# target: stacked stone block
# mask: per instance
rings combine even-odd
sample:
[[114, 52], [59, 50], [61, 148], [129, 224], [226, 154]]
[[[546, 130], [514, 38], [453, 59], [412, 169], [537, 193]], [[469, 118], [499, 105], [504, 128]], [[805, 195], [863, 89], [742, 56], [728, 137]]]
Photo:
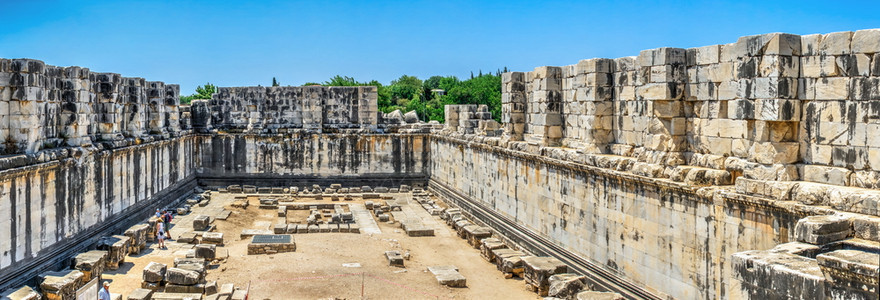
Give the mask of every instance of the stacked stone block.
[[567, 147], [583, 149], [589, 153], [607, 153], [607, 146], [612, 140], [613, 109], [612, 96], [613, 76], [612, 78], [613, 61], [609, 59], [590, 59], [581, 61], [577, 64], [561, 68], [563, 72], [563, 106], [562, 110], [565, 123], [563, 132], [565, 137], [564, 143]]
[[[801, 49], [799, 36], [787, 34], [767, 34], [740, 38], [735, 44], [722, 47], [721, 60], [736, 62], [736, 76], [739, 81], [738, 93], [734, 101], [728, 103], [728, 113], [732, 120], [746, 120], [749, 126], [748, 139], [751, 145], [737, 145], [736, 151], [739, 157], [747, 157], [748, 161], [764, 165], [781, 164], [793, 164], [799, 160], [799, 149], [797, 128], [800, 119], [801, 103], [798, 98], [797, 91]], [[747, 153], [740, 153], [747, 147]]]
[[147, 84], [145, 79], [141, 78], [131, 78], [123, 77], [122, 82], [123, 86], [120, 101], [123, 105], [123, 110], [122, 131], [124, 136], [129, 137], [138, 137], [143, 136], [148, 133], [148, 101], [146, 91]]
[[164, 83], [156, 81], [146, 81], [147, 109], [146, 116], [148, 132], [151, 134], [160, 134], [166, 131], [165, 93], [166, 91]]
[[507, 139], [513, 141], [522, 141], [525, 130], [526, 122], [526, 87], [524, 79], [524, 73], [520, 72], [508, 72], [502, 74], [502, 96], [501, 100], [502, 106], [502, 116], [501, 120], [503, 125], [504, 134]]
[[119, 97], [122, 92], [122, 78], [120, 74], [110, 73], [93, 73], [93, 89], [97, 99], [95, 108], [97, 129], [97, 137], [101, 140], [115, 140], [122, 139], [121, 131], [122, 121], [121, 115], [123, 106], [119, 101]]
[[88, 146], [94, 141], [120, 140], [123, 136], [140, 137], [149, 131], [162, 132], [179, 132], [179, 118], [177, 114], [177, 104], [179, 100], [179, 86], [155, 82], [148, 83], [142, 78], [125, 78], [113, 73], [92, 73], [88, 68], [49, 66], [38, 60], [24, 59], [0, 59], [0, 151], [4, 154], [31, 153], [44, 149], [62, 146]]
[[610, 150], [613, 154], [625, 156], [631, 155], [634, 147], [642, 146], [644, 133], [647, 129], [651, 118], [647, 113], [647, 101], [636, 99], [636, 88], [641, 85], [641, 77], [638, 72], [637, 57], [633, 56], [614, 59], [613, 80], [613, 122], [612, 122], [614, 142]]
[[477, 105], [470, 104], [466, 105], [446, 105], [444, 109], [446, 121], [445, 130], [462, 134], [477, 134], [483, 136], [500, 136], [502, 131], [500, 126], [492, 117], [487, 105]]
[[180, 87], [176, 84], [165, 84], [164, 100], [163, 102], [165, 115], [163, 119], [164, 123], [163, 127], [166, 132], [177, 132], [181, 130], [181, 121], [179, 105], [180, 101], [179, 97], [180, 93]]
[[800, 129], [803, 159], [808, 165], [804, 167], [804, 180], [839, 185], [846, 185], [870, 188], [878, 188], [880, 164], [880, 139], [877, 134], [880, 112], [880, 91], [880, 67], [878, 61], [880, 50], [880, 30], [873, 29], [853, 32], [839, 32], [820, 35], [808, 35], [801, 38], [802, 55], [799, 97], [805, 101]]
[[686, 109], [683, 97], [684, 93], [685, 71], [686, 58], [685, 49], [675, 48], [660, 48], [641, 51], [637, 60], [639, 76], [642, 83], [636, 90], [636, 100], [645, 102], [646, 112], [650, 117], [647, 130], [643, 138], [642, 144], [645, 150], [652, 154], [639, 159], [653, 164], [668, 165], [677, 165], [680, 153], [687, 150], [686, 129]]
[[526, 73], [526, 94], [527, 98], [526, 113], [526, 129], [525, 140], [532, 143], [536, 143], [547, 146], [560, 146], [563, 135], [563, 128], [562, 75], [562, 67], [537, 67], [534, 71]]
[[375, 87], [332, 87], [310, 86], [308, 87], [239, 87], [219, 88], [218, 93], [206, 104], [210, 111], [210, 120], [203, 119], [198, 106], [194, 101], [191, 111], [194, 128], [205, 128], [206, 124], [220, 129], [244, 132], [286, 132], [292, 129], [302, 129], [315, 131], [349, 129], [360, 129], [375, 130], [378, 120], [377, 93]]

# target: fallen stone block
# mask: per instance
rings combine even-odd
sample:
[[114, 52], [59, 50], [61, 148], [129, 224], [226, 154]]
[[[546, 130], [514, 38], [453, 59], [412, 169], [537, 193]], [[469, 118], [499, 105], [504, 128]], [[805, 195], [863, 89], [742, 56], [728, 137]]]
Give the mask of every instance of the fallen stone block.
[[140, 288], [133, 291], [128, 295], [127, 300], [151, 300], [151, 297], [154, 291], [152, 290]]
[[202, 234], [202, 238], [201, 242], [204, 243], [208, 244], [223, 245], [224, 243], [224, 234], [220, 232], [206, 232]]
[[523, 278], [525, 279], [526, 285], [530, 287], [543, 297], [547, 296], [549, 289], [549, 278], [553, 275], [567, 272], [567, 266], [556, 258], [550, 257], [527, 256], [522, 258], [523, 264]]
[[572, 298], [586, 287], [587, 281], [586, 277], [584, 276], [572, 273], [564, 273], [560, 274], [556, 274], [549, 277], [549, 287], [548, 296], [566, 299]]
[[850, 218], [840, 215], [820, 215], [816, 216], [811, 216], [799, 219], [795, 229], [795, 234], [798, 241], [813, 244], [820, 245], [844, 239], [851, 235], [852, 222]]
[[178, 268], [168, 268], [166, 271], [165, 281], [170, 284], [185, 285], [193, 285], [198, 283], [201, 277], [199, 273], [195, 271]]
[[206, 229], [210, 224], [210, 218], [204, 215], [200, 215], [195, 217], [193, 221], [193, 230], [198, 231], [202, 231]]
[[880, 254], [867, 251], [851, 249], [841, 249], [817, 255], [816, 259], [823, 274], [837, 285], [837, 288], [831, 289], [831, 298], [836, 299], [871, 299], [876, 297], [880, 291], [880, 284], [877, 283], [880, 278]]
[[216, 219], [223, 220], [227, 220], [230, 215], [231, 215], [231, 211], [225, 210], [224, 210], [217, 214]]
[[509, 249], [499, 249], [494, 251], [496, 268], [509, 276], [515, 276], [522, 277], [522, 276], [524, 270], [522, 258], [526, 255], [522, 252]]
[[184, 207], [181, 207], [176, 209], [177, 214], [183, 216], [181, 215], [185, 215], [189, 213], [189, 209]]
[[166, 284], [165, 289], [165, 293], [184, 293], [199, 294], [203, 294], [204, 290], [205, 284], [184, 285], [170, 284]]
[[150, 227], [146, 224], [138, 224], [128, 228], [124, 233], [124, 235], [130, 237], [130, 254], [138, 254], [141, 250], [145, 248], [147, 244], [147, 232]]
[[285, 234], [287, 230], [287, 224], [275, 224], [273, 228], [273, 230], [274, 234]]
[[359, 225], [355, 224], [348, 224], [349, 232], [352, 233], [360, 233]]
[[42, 298], [39, 293], [29, 286], [24, 285], [20, 288], [16, 289], [12, 289], [5, 291], [0, 295], [0, 299], [9, 300], [39, 300]]
[[143, 278], [142, 278], [144, 282], [158, 283], [162, 282], [165, 278], [167, 267], [165, 264], [154, 262], [150, 262], [143, 270]]
[[195, 257], [198, 258], [210, 260], [214, 259], [216, 256], [216, 245], [210, 244], [199, 244], [194, 247], [195, 251]]
[[49, 299], [75, 299], [76, 290], [84, 285], [89, 281], [85, 281], [83, 272], [76, 270], [65, 270], [67, 271], [53, 272], [48, 272], [47, 275], [43, 276], [43, 280], [39, 286], [44, 298]]
[[81, 253], [75, 256], [73, 260], [73, 268], [82, 272], [83, 276], [82, 281], [87, 282], [94, 278], [100, 278], [101, 275], [106, 268], [106, 263], [108, 256], [108, 251], [93, 250], [87, 252]]
[[452, 287], [467, 287], [466, 278], [458, 272], [458, 268], [454, 266], [448, 265], [450, 266], [440, 266], [428, 267], [428, 269], [435, 277], [441, 285]]
[[482, 226], [469, 226], [466, 228], [464, 228], [465, 235], [468, 242], [470, 244], [475, 248], [480, 249], [482, 239], [488, 238], [492, 236], [492, 232], [491, 228]]
[[192, 232], [187, 232], [180, 234], [177, 239], [177, 242], [182, 243], [188, 244], [192, 244], [196, 242], [197, 241], [197, 237], [196, 233]]
[[204, 290], [204, 294], [207, 295], [212, 295], [217, 293], [218, 291], [217, 281], [212, 281], [210, 282], [205, 283]]
[[507, 245], [500, 240], [496, 238], [486, 238], [481, 241], [481, 246], [480, 248], [481, 252], [481, 256], [489, 262], [494, 263], [495, 261], [495, 255], [494, 251], [501, 249], [508, 249]]
[[233, 294], [234, 290], [234, 284], [230, 283], [226, 283], [228, 284], [223, 284], [219, 289], [218, 294], [221, 295], [229, 297]]
[[124, 262], [126, 256], [130, 253], [129, 246], [131, 238], [123, 235], [116, 235], [108, 237], [104, 237], [100, 239], [97, 245], [98, 250], [106, 251], [108, 254], [106, 262], [107, 268], [111, 270], [117, 270], [120, 263]]
[[390, 266], [401, 267], [405, 267], [404, 264], [404, 259], [402, 255], [401, 255], [399, 251], [394, 250], [392, 251], [385, 251], [385, 255], [387, 260], [388, 260]]

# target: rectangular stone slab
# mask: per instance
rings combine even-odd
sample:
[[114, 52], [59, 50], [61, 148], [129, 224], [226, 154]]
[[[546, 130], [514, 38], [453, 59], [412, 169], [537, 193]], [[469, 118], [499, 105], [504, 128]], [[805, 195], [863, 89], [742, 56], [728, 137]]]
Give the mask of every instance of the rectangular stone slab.
[[275, 235], [257, 235], [253, 236], [251, 243], [257, 244], [266, 243], [290, 243], [292, 239], [290, 235], [282, 234]]
[[466, 287], [466, 278], [458, 272], [458, 268], [454, 266], [448, 265], [446, 266], [440, 266], [428, 267], [428, 269], [435, 277], [441, 285], [445, 285], [451, 287]]

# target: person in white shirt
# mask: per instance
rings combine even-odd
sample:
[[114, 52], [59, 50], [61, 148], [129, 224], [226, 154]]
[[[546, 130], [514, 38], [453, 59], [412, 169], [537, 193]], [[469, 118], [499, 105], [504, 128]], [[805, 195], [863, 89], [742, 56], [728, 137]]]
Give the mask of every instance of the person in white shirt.
[[103, 284], [103, 288], [99, 291], [98, 298], [98, 300], [111, 300], [111, 297], [109, 291], [110, 283], [105, 281]]

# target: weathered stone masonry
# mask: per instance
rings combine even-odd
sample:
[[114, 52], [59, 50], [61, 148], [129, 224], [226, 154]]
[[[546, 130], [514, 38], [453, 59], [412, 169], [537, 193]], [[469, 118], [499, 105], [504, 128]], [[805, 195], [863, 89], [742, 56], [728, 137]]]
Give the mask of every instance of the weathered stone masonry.
[[340, 182], [351, 185], [391, 186], [429, 181], [428, 188], [481, 224], [491, 226], [509, 245], [533, 254], [556, 256], [600, 289], [611, 289], [632, 298], [751, 298], [870, 299], [877, 294], [880, 236], [880, 135], [876, 134], [880, 116], [880, 29], [815, 35], [772, 34], [742, 37], [736, 43], [687, 49], [665, 48], [646, 50], [634, 57], [584, 60], [574, 65], [502, 74], [502, 124], [494, 122], [486, 107], [471, 105], [446, 106], [446, 125], [417, 123], [413, 113], [378, 113], [374, 87], [221, 87], [211, 100], [195, 100], [191, 106], [178, 105], [178, 87], [75, 67], [52, 67], [35, 60], [0, 60], [0, 151], [8, 155], [0, 159], [0, 220], [10, 220], [0, 228], [0, 290], [21, 283], [41, 268], [57, 268], [67, 254], [83, 250], [103, 233], [119, 231], [156, 208], [184, 196], [194, 185], [221, 186], [232, 184], [283, 186]]

